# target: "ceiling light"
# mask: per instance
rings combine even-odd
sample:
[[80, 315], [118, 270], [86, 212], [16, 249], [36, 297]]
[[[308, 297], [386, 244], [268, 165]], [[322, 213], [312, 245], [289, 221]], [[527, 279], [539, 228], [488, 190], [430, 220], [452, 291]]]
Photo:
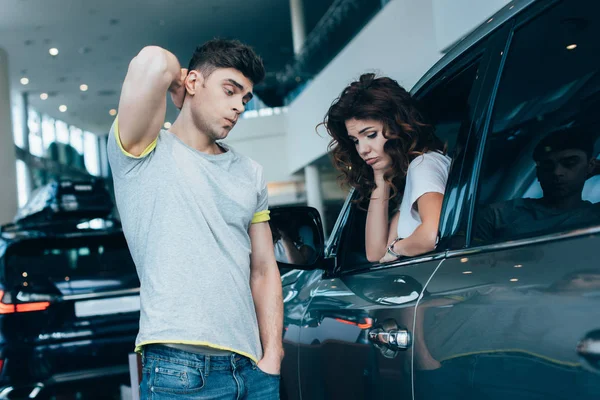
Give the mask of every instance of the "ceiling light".
[[59, 107], [59, 111], [64, 113], [65, 112], [67, 111], [67, 106], [65, 105], [60, 105]]
[[514, 278], [510, 279], [510, 282], [516, 282], [519, 280], [517, 278]]
[[164, 124], [164, 128], [166, 129], [170, 129], [172, 125], [170, 122], [165, 122]]
[[577, 48], [577, 44], [573, 44], [569, 45], [565, 48], [568, 50], [575, 50], [573, 49]]
[[117, 112], [117, 110], [115, 109], [111, 109], [109, 112], [110, 115], [112, 116], [116, 116]]
[[468, 274], [472, 274], [472, 271], [463, 271], [463, 274], [467, 275]]
[[24, 77], [20, 79], [20, 83], [23, 85], [25, 85], [29, 84], [29, 79], [25, 77]]
[[468, 258], [463, 258], [459, 261], [461, 261], [461, 263], [467, 263], [468, 262]]
[[514, 268], [522, 268], [522, 265], [520, 264], [516, 264], [518, 265], [514, 265]]
[[57, 56], [59, 54], [59, 50], [56, 48], [53, 48], [49, 49], [49, 54], [53, 56]]
[[41, 93], [40, 95], [40, 99], [43, 100], [47, 100], [48, 98], [48, 94], [46, 93]]
[[80, 85], [80, 89], [83, 93], [84, 92], [88, 90], [88, 85], [84, 84]]

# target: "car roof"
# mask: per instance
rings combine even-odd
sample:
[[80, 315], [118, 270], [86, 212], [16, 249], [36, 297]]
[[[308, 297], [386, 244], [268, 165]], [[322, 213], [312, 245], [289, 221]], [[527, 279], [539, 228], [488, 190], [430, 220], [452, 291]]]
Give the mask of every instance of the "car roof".
[[464, 53], [516, 15], [523, 11], [538, 0], [513, 0], [507, 4], [490, 18], [469, 33], [464, 36], [451, 46], [443, 57], [433, 65], [413, 87], [410, 93], [414, 94], [418, 92], [429, 80]]

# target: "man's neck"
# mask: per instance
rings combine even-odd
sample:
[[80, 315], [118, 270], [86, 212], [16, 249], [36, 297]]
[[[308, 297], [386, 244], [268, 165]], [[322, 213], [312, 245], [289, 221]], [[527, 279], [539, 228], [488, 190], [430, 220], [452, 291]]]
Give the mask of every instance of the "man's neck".
[[176, 135], [180, 140], [189, 146], [203, 153], [210, 154], [221, 154], [225, 151], [216, 142], [216, 141], [207, 134], [196, 127], [192, 120], [182, 112], [173, 124], [169, 131]]

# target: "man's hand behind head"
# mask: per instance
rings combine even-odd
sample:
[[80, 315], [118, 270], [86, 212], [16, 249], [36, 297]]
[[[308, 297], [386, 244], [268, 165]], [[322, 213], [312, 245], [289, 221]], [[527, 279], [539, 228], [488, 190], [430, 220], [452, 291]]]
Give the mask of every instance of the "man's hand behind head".
[[182, 67], [179, 79], [173, 82], [169, 89], [170, 95], [171, 93], [171, 98], [175, 106], [180, 110], [182, 108], [186, 93], [185, 80], [188, 74], [188, 70]]

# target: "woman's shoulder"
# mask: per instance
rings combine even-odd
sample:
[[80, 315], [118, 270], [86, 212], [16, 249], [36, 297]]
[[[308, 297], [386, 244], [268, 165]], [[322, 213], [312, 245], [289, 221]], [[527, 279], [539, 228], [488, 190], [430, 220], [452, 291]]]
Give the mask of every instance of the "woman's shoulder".
[[451, 158], [445, 154], [437, 151], [429, 151], [431, 152], [424, 153], [418, 156], [411, 161], [409, 165], [409, 170], [435, 168], [439, 168], [448, 169], [451, 162]]

